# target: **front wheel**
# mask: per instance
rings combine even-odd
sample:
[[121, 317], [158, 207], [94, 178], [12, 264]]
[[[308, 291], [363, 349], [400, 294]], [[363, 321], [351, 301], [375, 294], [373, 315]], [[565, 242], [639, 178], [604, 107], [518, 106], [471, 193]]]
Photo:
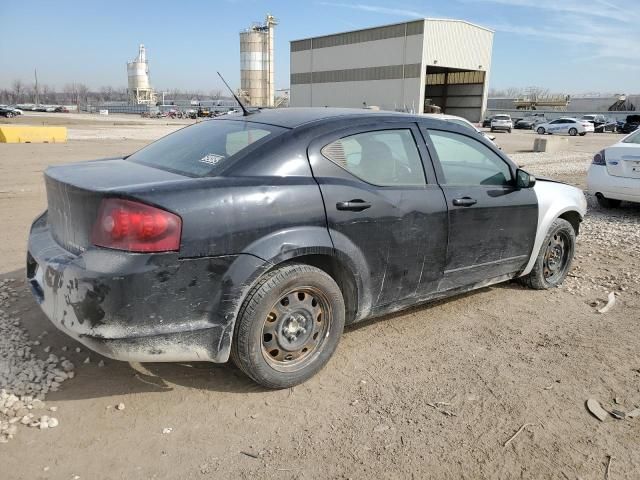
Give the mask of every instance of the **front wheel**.
[[545, 133], [545, 129], [542, 127], [540, 127], [537, 129], [537, 133], [540, 135], [544, 135]]
[[577, 129], [573, 128], [571, 128], [568, 133], [569, 133], [570, 136], [576, 136], [578, 132]]
[[572, 263], [575, 251], [575, 247], [576, 233], [572, 225], [566, 220], [558, 218], [552, 224], [547, 234], [536, 259], [533, 269], [529, 274], [521, 278], [522, 283], [531, 288], [536, 289], [547, 289], [559, 286], [564, 281]]
[[344, 300], [340, 289], [331, 276], [317, 268], [301, 264], [290, 264], [278, 268], [266, 274], [250, 292], [244, 302], [238, 317], [232, 345], [232, 359], [241, 370], [256, 382], [268, 388], [288, 388], [306, 381], [323, 368], [335, 351], [344, 327], [345, 317]]

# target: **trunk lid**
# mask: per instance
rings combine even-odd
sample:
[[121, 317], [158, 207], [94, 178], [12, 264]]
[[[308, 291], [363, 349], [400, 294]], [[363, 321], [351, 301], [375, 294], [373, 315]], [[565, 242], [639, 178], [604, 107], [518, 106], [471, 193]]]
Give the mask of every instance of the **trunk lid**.
[[48, 210], [47, 220], [52, 235], [56, 242], [68, 251], [78, 254], [86, 250], [90, 245], [91, 230], [96, 219], [101, 201], [105, 196], [135, 196], [136, 192], [147, 190], [167, 183], [189, 181], [188, 177], [120, 159], [103, 160], [51, 167], [45, 171], [45, 182], [47, 194]]
[[614, 176], [640, 179], [640, 145], [631, 143], [619, 143], [605, 150], [606, 167], [609, 174]]

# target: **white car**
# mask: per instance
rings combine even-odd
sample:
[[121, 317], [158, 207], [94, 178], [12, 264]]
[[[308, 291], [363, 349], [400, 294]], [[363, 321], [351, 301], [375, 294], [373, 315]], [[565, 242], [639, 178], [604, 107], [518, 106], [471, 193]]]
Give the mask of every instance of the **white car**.
[[495, 136], [487, 134], [487, 133], [481, 130], [475, 125], [466, 119], [462, 117], [452, 115], [442, 114], [425, 114], [425, 115], [455, 123], [462, 126], [470, 129], [487, 139], [492, 143], [497, 146], [495, 142]]
[[597, 153], [589, 169], [587, 178], [588, 190], [591, 194], [595, 195], [600, 205], [606, 208], [614, 208], [620, 205], [621, 201], [635, 202], [640, 203], [640, 129], [625, 137], [619, 142]]
[[545, 123], [539, 124], [536, 128], [536, 132], [541, 135], [547, 134], [567, 134], [571, 136], [575, 136], [577, 135], [584, 136], [589, 132], [594, 133], [594, 126], [590, 121], [568, 118], [561, 118]]
[[504, 130], [509, 132], [507, 133], [511, 133], [513, 127], [513, 123], [510, 115], [503, 114], [499, 114], [492, 117], [490, 127], [491, 132], [498, 130]]

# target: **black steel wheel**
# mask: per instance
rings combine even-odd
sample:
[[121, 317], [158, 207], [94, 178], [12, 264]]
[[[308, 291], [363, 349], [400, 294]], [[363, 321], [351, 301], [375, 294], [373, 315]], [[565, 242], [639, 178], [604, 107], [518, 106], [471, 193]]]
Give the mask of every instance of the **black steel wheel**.
[[237, 319], [232, 346], [232, 359], [241, 370], [259, 384], [271, 388], [286, 388], [302, 383], [317, 373], [329, 360], [336, 348], [343, 330], [345, 318], [344, 298], [337, 284], [326, 272], [312, 266], [300, 264], [288, 264], [269, 272], [252, 288], [244, 302]]
[[545, 280], [549, 283], [557, 284], [558, 280], [565, 277], [567, 272], [567, 268], [569, 264], [569, 256], [572, 252], [571, 244], [571, 240], [566, 230], [558, 229], [550, 237], [545, 249], [543, 264], [543, 273]]
[[575, 246], [576, 232], [571, 224], [566, 220], [558, 218], [552, 224], [543, 242], [530, 273], [519, 279], [523, 284], [531, 288], [538, 289], [547, 289], [559, 286], [563, 282], [571, 267], [575, 251]]
[[272, 307], [264, 322], [263, 328], [262, 353], [265, 359], [274, 370], [286, 372], [304, 369], [306, 365], [310, 364], [321, 350], [323, 343], [328, 339], [326, 334], [330, 327], [333, 317], [330, 303], [326, 295], [320, 289], [312, 287], [298, 287], [284, 294]]

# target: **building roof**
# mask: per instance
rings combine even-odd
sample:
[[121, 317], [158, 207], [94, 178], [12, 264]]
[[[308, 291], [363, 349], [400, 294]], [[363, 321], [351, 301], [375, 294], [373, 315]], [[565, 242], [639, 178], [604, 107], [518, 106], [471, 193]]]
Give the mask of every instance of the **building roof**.
[[380, 28], [406, 24], [420, 21], [425, 22], [455, 22], [464, 23], [468, 25], [494, 33], [495, 31], [486, 27], [465, 20], [457, 19], [431, 18], [426, 17], [422, 18], [410, 19], [405, 21], [379, 25], [352, 30], [343, 31], [327, 34], [290, 40], [290, 43], [296, 42], [302, 40], [314, 39], [349, 33], [371, 30]]

